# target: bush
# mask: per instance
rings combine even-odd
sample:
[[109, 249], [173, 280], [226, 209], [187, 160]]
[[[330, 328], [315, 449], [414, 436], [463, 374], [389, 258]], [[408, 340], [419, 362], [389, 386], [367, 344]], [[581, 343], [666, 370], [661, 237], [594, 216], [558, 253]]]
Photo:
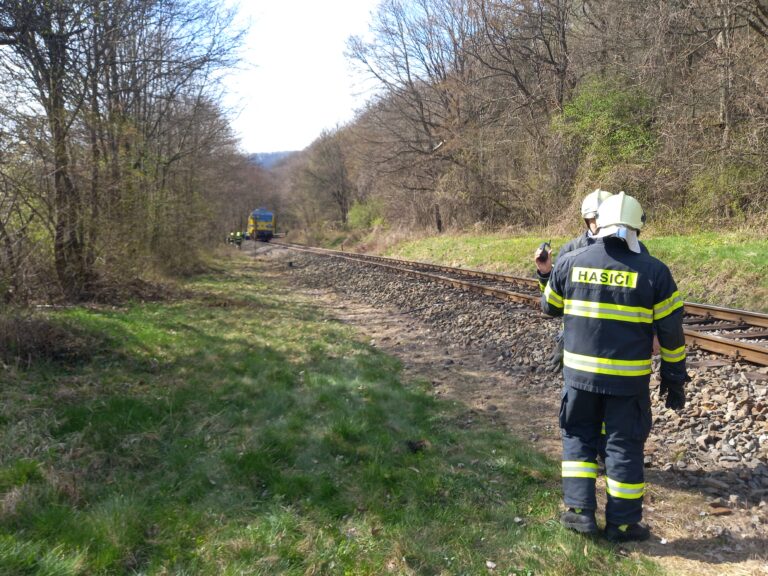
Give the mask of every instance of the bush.
[[757, 200], [760, 196], [760, 192], [766, 181], [766, 171], [762, 167], [734, 164], [725, 164], [706, 168], [691, 180], [689, 193], [687, 197], [687, 216], [693, 220], [707, 219], [712, 223], [733, 219], [742, 219], [765, 210], [759, 205]]
[[368, 229], [378, 227], [384, 227], [385, 223], [385, 219], [383, 215], [383, 209], [380, 201], [371, 199], [365, 202], [354, 202], [348, 213], [348, 225], [352, 230], [361, 229]]
[[553, 128], [572, 144], [581, 149], [583, 156], [582, 160], [593, 175], [599, 175], [616, 165], [630, 163], [645, 163], [651, 161], [656, 148], [656, 136], [653, 126], [653, 100], [637, 87], [621, 85], [618, 81], [592, 80], [582, 85], [573, 99], [564, 106], [562, 114], [553, 119]]

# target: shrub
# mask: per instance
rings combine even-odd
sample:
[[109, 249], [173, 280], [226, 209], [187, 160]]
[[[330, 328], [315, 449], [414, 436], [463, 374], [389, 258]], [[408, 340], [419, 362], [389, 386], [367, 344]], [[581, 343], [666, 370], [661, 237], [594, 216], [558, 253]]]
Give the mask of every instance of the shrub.
[[359, 229], [368, 229], [376, 227], [383, 227], [385, 224], [385, 219], [383, 215], [383, 209], [380, 201], [372, 199], [364, 202], [354, 202], [348, 213], [348, 222], [349, 226], [352, 230]]
[[715, 163], [710, 167], [706, 168], [691, 179], [687, 205], [687, 217], [698, 220], [704, 217], [713, 223], [736, 218], [741, 219], [763, 210], [754, 199], [759, 198], [759, 193], [766, 180], [766, 170], [760, 167], [738, 164], [724, 164]]
[[616, 165], [628, 163], [646, 163], [652, 159], [656, 146], [656, 136], [653, 125], [653, 100], [638, 87], [621, 85], [617, 80], [591, 80], [581, 86], [573, 99], [564, 106], [562, 113], [553, 119], [553, 128], [572, 144], [582, 151], [584, 163], [593, 174], [598, 175]]

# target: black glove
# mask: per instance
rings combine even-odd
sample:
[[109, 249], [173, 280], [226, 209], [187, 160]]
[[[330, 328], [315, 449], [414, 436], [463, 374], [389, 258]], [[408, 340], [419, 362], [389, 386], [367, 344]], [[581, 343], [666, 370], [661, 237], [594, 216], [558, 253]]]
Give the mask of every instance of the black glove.
[[558, 372], [562, 370], [563, 364], [564, 352], [563, 331], [560, 331], [556, 337], [555, 344], [548, 361], [548, 367], [553, 372]]
[[659, 394], [660, 399], [666, 395], [665, 407], [675, 410], [681, 410], [685, 405], [686, 399], [684, 389], [685, 382], [676, 381], [672, 381], [661, 379]]

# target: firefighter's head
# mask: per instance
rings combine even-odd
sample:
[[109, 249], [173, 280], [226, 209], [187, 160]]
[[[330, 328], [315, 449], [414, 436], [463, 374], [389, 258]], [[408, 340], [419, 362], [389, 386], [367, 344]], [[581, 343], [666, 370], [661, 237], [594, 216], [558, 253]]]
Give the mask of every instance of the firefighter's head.
[[594, 234], [597, 231], [596, 218], [599, 206], [614, 194], [598, 188], [586, 196], [583, 200], [581, 207], [581, 215], [590, 231]]
[[645, 223], [646, 218], [640, 203], [633, 197], [621, 192], [607, 199], [599, 206], [596, 219], [599, 230], [597, 237], [616, 236], [623, 239], [632, 251], [640, 253], [638, 235]]

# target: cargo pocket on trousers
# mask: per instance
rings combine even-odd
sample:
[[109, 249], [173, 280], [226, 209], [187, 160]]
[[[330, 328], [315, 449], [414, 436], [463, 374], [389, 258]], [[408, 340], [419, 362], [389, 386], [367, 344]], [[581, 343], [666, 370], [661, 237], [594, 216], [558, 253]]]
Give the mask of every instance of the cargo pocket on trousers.
[[567, 389], [564, 388], [561, 395], [561, 402], [559, 414], [559, 426], [561, 429], [565, 429], [566, 414], [566, 410], [567, 402], [568, 398]]
[[653, 423], [652, 415], [650, 395], [639, 395], [636, 400], [637, 404], [638, 414], [636, 430], [636, 436], [639, 437], [644, 443], [649, 435]]

